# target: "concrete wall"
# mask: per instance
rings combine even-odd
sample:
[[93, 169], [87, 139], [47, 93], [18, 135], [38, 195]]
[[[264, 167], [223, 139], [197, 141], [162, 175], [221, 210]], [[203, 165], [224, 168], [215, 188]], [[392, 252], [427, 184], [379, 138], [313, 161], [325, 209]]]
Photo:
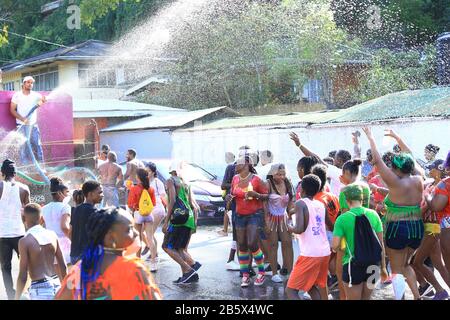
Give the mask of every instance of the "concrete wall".
[[[195, 131], [186, 131], [178, 130], [173, 133], [173, 157], [184, 159], [198, 164], [218, 175], [222, 176], [226, 166], [224, 154], [228, 152], [237, 153], [239, 146], [248, 145], [255, 149], [264, 150], [268, 149], [274, 153], [274, 162], [281, 162], [286, 164], [293, 179], [296, 180], [296, 165], [298, 160], [302, 155], [289, 138], [289, 132], [294, 131], [299, 135], [302, 143], [324, 158], [330, 150], [346, 149], [353, 153], [351, 133], [358, 129], [363, 134], [360, 140], [363, 158], [369, 146], [364, 134], [361, 129], [361, 124], [351, 125], [347, 124], [339, 126], [321, 126], [289, 128], [273, 128], [269, 127], [247, 128], [237, 128], [221, 130]], [[413, 121], [393, 122], [385, 124], [371, 124], [372, 129], [380, 150], [385, 151], [392, 148], [394, 144], [393, 139], [383, 145], [383, 129], [390, 128], [398, 132], [411, 147], [416, 157], [423, 158], [423, 150], [426, 144], [432, 143], [442, 147], [438, 157], [444, 158], [450, 148], [450, 119], [444, 120], [430, 119]], [[266, 173], [267, 168], [259, 170]]]
[[112, 132], [100, 133], [100, 145], [105, 144], [109, 144], [112, 150], [116, 152], [118, 156], [118, 163], [125, 161], [125, 156], [128, 149], [136, 149], [138, 158], [143, 159], [153, 159], [170, 158], [171, 156], [173, 146], [170, 132], [165, 132], [158, 130], [142, 130], [144, 131]]

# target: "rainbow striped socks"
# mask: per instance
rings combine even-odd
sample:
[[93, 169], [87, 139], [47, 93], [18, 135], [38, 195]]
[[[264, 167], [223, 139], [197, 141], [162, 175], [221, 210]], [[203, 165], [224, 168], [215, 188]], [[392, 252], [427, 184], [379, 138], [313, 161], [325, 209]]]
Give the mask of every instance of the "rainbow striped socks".
[[249, 273], [249, 269], [250, 257], [249, 252], [241, 251], [239, 251], [238, 254], [238, 258], [240, 265], [240, 269], [243, 274], [247, 273], [247, 274]]
[[263, 274], [265, 273], [264, 262], [264, 258], [263, 253], [261, 249], [256, 250], [258, 251], [252, 253], [253, 257], [258, 268], [258, 272]]

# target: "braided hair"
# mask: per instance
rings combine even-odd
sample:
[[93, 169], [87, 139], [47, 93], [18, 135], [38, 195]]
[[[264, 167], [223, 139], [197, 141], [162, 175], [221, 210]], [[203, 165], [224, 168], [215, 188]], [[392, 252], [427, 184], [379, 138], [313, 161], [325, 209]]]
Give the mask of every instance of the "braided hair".
[[104, 237], [111, 228], [118, 220], [119, 216], [119, 212], [117, 208], [110, 208], [98, 210], [91, 214], [87, 221], [86, 228], [88, 239], [88, 244], [82, 255], [81, 262], [80, 278], [81, 286], [81, 298], [86, 301], [87, 295], [87, 285], [91, 282], [96, 281], [100, 274], [101, 266], [104, 256]]

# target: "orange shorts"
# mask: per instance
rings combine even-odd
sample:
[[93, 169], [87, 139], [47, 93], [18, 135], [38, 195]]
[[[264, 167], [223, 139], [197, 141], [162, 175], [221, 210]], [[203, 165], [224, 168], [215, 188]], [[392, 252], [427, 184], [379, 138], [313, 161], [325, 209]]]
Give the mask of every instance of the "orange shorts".
[[301, 290], [306, 292], [310, 291], [313, 286], [317, 286], [322, 288], [326, 287], [327, 283], [328, 270], [329, 260], [330, 256], [320, 257], [310, 257], [300, 256], [297, 261], [288, 280], [287, 287], [296, 290]]

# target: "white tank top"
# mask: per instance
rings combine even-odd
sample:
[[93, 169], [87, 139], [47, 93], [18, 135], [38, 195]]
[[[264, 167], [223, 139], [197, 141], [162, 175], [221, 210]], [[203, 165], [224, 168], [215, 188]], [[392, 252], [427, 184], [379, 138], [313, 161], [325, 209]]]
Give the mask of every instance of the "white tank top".
[[0, 238], [13, 238], [17, 237], [24, 236], [25, 232], [25, 228], [21, 217], [22, 203], [20, 197], [20, 188], [19, 183], [15, 182], [15, 184], [13, 187], [11, 182], [6, 182], [4, 180], [2, 184], [3, 188], [2, 195], [0, 201]]
[[300, 245], [301, 256], [310, 257], [324, 257], [330, 255], [330, 247], [326, 233], [325, 214], [325, 207], [319, 200], [311, 200], [307, 198], [303, 198], [300, 200], [304, 201], [308, 208], [309, 216], [308, 226], [304, 233], [303, 233], [298, 236]]

